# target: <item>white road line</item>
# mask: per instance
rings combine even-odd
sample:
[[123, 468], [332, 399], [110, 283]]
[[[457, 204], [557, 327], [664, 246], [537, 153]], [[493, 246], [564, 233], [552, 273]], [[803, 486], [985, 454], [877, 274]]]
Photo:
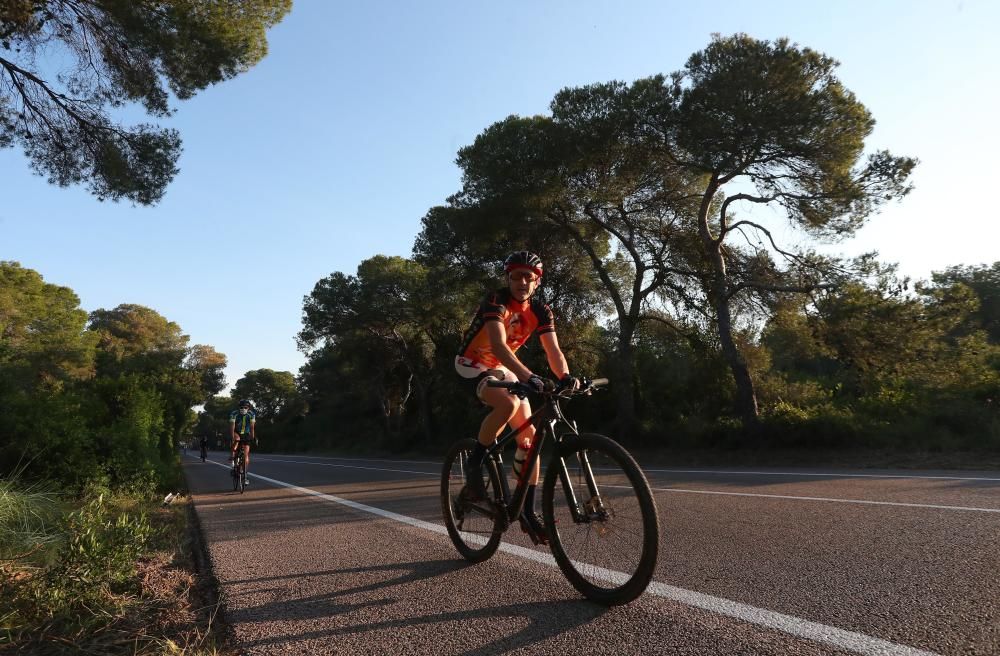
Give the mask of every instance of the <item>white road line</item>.
[[[716, 491], [696, 490], [677, 488], [650, 488], [655, 492], [680, 493], [715, 495], [753, 497], [793, 500], [844, 503], [853, 504], [894, 506], [920, 508], [993, 513], [1000, 513], [1000, 509], [929, 504], [847, 499], [800, 496]], [[607, 486], [611, 487], [626, 487], [624, 486]]]
[[[938, 656], [934, 653], [876, 638], [865, 634], [844, 630], [784, 614], [653, 581], [647, 589], [649, 593], [669, 600], [779, 631], [790, 635], [868, 656]], [[407, 516], [249, 472], [252, 477], [314, 497], [442, 535], [447, 535], [446, 527]], [[558, 567], [551, 555], [502, 541], [500, 551], [552, 567]], [[611, 582], [621, 581], [628, 576], [624, 573], [588, 565], [593, 576]], [[209, 461], [218, 466], [229, 468], [226, 464]]]
[[747, 471], [735, 470], [705, 470], [683, 469], [657, 469], [643, 468], [645, 472], [662, 473], [681, 473], [704, 474], [731, 475], [791, 476], [826, 477], [855, 478], [868, 478], [949, 480], [972, 481], [989, 481], [1000, 482], [1000, 477], [970, 477], [939, 475], [895, 474], [830, 473], [808, 472]]
[[[891, 506], [958, 511], [993, 513], [1000, 513], [1000, 508], [988, 508], [916, 503], [818, 497], [723, 491], [701, 490], [678, 488], [663, 488], [655, 487], [651, 489], [655, 492], [751, 497], [804, 501], [846, 503], [850, 504]], [[314, 465], [339, 468], [414, 474], [437, 477], [441, 474], [420, 471], [359, 466], [270, 458], [261, 458], [262, 461]]]

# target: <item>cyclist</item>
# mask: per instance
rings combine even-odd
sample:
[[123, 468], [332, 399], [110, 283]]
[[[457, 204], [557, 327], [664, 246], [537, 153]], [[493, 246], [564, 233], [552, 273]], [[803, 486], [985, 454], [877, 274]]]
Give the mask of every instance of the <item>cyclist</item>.
[[[478, 399], [491, 409], [479, 430], [477, 443], [470, 456], [468, 464], [471, 472], [465, 493], [473, 500], [481, 500], [487, 496], [481, 473], [481, 467], [486, 448], [494, 442], [506, 424], [524, 429], [517, 436], [518, 447], [514, 460], [515, 473], [521, 477], [520, 466], [534, 437], [534, 428], [527, 421], [531, 413], [530, 404], [523, 394], [529, 391], [537, 393], [544, 391], [545, 381], [518, 359], [514, 352], [534, 333], [538, 334], [550, 369], [560, 381], [560, 387], [578, 388], [579, 382], [570, 373], [565, 357], [558, 344], [551, 308], [538, 299], [533, 298], [543, 276], [543, 263], [539, 256], [529, 251], [518, 251], [508, 256], [504, 263], [506, 287], [487, 294], [477, 311], [465, 336], [455, 363], [457, 373], [469, 381]], [[523, 528], [547, 544], [547, 534], [534, 506], [539, 470], [537, 462], [534, 470], [526, 474], [528, 485], [524, 510], [520, 519]], [[512, 394], [507, 389], [487, 386], [489, 380], [519, 381], [521, 394]]]
[[[230, 465], [234, 465], [236, 452], [238, 447], [243, 447], [245, 467], [249, 472], [250, 456], [250, 440], [256, 441], [255, 430], [255, 414], [248, 399], [241, 399], [238, 405], [238, 409], [231, 412], [229, 416], [230, 429], [232, 440]], [[249, 477], [246, 482], [249, 484]]]
[[204, 460], [207, 456], [208, 439], [206, 435], [202, 434], [199, 439], [200, 453], [201, 458]]

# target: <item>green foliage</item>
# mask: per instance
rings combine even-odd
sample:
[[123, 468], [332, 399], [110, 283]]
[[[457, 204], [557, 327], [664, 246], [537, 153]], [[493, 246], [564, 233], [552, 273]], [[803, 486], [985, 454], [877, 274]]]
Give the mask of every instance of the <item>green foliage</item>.
[[95, 341], [92, 336], [82, 333], [88, 316], [79, 307], [79, 299], [71, 289], [46, 283], [36, 271], [22, 268], [17, 262], [0, 262], [0, 385], [0, 389], [31, 390], [41, 388], [58, 389], [69, 381], [89, 378], [93, 374]]
[[0, 479], [0, 561], [8, 562], [31, 557], [37, 561], [46, 554], [39, 552], [59, 542], [59, 520], [63, 513], [63, 504], [52, 483], [23, 483], [16, 474], [10, 478]]
[[[177, 633], [177, 608], [171, 608], [173, 591], [148, 585], [149, 566], [161, 550], [171, 554], [180, 546], [184, 529], [183, 510], [157, 508], [149, 486], [142, 484], [116, 494], [99, 485], [90, 484], [78, 499], [59, 497], [49, 491], [22, 486], [19, 481], [0, 481], [0, 558], [0, 645], [29, 653], [174, 654], [178, 645], [169, 640]], [[11, 498], [32, 521], [10, 521], [9, 505]], [[46, 546], [25, 552], [12, 549], [32, 541]]]
[[894, 280], [889, 269], [867, 285], [860, 281], [820, 295], [815, 303], [800, 309], [787, 304], [775, 313], [762, 342], [773, 355], [774, 367], [762, 377], [761, 396], [766, 418], [786, 443], [806, 445], [888, 447], [900, 449], [995, 449], [1000, 443], [1000, 417], [995, 402], [1000, 386], [1000, 352], [984, 330], [977, 297], [965, 284], [917, 285], [915, 294], [907, 294], [905, 281]]
[[45, 283], [39, 274], [12, 263], [0, 263], [0, 405], [4, 408], [5, 420], [0, 426], [0, 472], [20, 470], [27, 479], [56, 481], [70, 489], [80, 489], [92, 481], [101, 480], [117, 489], [152, 480], [161, 485], [176, 485], [180, 476], [176, 448], [178, 436], [195, 420], [190, 408], [220, 389], [225, 357], [206, 345], [187, 348], [188, 337], [174, 324], [149, 308], [132, 304], [90, 313], [90, 323], [71, 290]]
[[[327, 376], [314, 365], [331, 370], [337, 386], [329, 390], [331, 394], [366, 392], [366, 401], [346, 414], [370, 417], [376, 429], [395, 436], [401, 444], [412, 436], [402, 425], [406, 404], [413, 403], [417, 409], [417, 424], [426, 437], [433, 437], [435, 424], [431, 388], [440, 376], [435, 369], [435, 351], [438, 344], [444, 344], [459, 331], [464, 319], [458, 304], [453, 302], [464, 289], [443, 287], [427, 267], [415, 261], [398, 257], [375, 256], [362, 262], [353, 277], [338, 272], [320, 281], [304, 302], [303, 329], [298, 336], [302, 348], [317, 355], [303, 371], [304, 385], [317, 393], [316, 376]], [[310, 400], [310, 405], [317, 410], [342, 403], [321, 392]]]
[[111, 310], [97, 310], [91, 313], [89, 329], [97, 335], [99, 348], [98, 373], [103, 376], [112, 376], [134, 373], [156, 376], [162, 370], [179, 368], [185, 356], [188, 337], [182, 333], [180, 327], [150, 308], [132, 304], [123, 304]]
[[236, 407], [237, 400], [229, 396], [214, 396], [207, 400], [202, 410], [198, 415], [197, 422], [192, 433], [199, 438], [203, 436], [208, 438], [209, 447], [216, 448], [229, 444], [229, 433], [228, 416], [232, 409]]
[[59, 582], [50, 589], [49, 599], [57, 605], [79, 603], [99, 591], [102, 585], [107, 585], [114, 594], [127, 591], [135, 571], [137, 558], [148, 549], [152, 530], [147, 516], [142, 510], [130, 512], [105, 499], [105, 492], [88, 495], [83, 505], [68, 515], [64, 531], [68, 539], [60, 552], [57, 564], [48, 570], [46, 578], [52, 583]]
[[928, 290], [940, 289], [945, 290], [954, 289], [958, 284], [967, 287], [975, 296], [978, 301], [978, 308], [969, 315], [969, 323], [959, 328], [966, 332], [979, 328], [984, 330], [993, 344], [1000, 344], [1000, 262], [996, 262], [991, 266], [984, 265], [974, 266], [960, 266], [950, 267], [942, 272], [934, 272]]
[[[36, 171], [60, 186], [85, 182], [98, 198], [149, 204], [158, 202], [175, 173], [181, 145], [177, 131], [144, 124], [128, 127], [113, 122], [109, 113], [134, 102], [155, 118], [170, 116], [168, 88], [180, 100], [249, 69], [267, 54], [265, 30], [280, 21], [291, 8], [291, 0], [181, 0], [168, 3], [134, 0], [68, 2], [64, 0], [33, 1], [15, 0], [0, 4], [0, 68], [6, 83], [0, 86], [0, 148], [20, 143]], [[65, 70], [45, 71], [52, 61], [65, 61]], [[55, 50], [62, 58], [45, 57]]]
[[196, 345], [190, 348], [184, 367], [195, 373], [199, 380], [199, 393], [203, 399], [216, 395], [225, 389], [225, 381], [224, 370], [227, 365], [227, 359], [225, 355], [215, 350], [211, 345]]
[[250, 399], [257, 412], [257, 422], [272, 424], [285, 412], [294, 408], [297, 394], [297, 389], [294, 377], [290, 372], [267, 369], [250, 370], [236, 382], [233, 394], [237, 399]]
[[910, 188], [906, 182], [916, 160], [894, 157], [883, 151], [872, 154], [861, 168], [855, 168], [875, 123], [870, 113], [834, 74], [838, 63], [830, 57], [781, 38], [773, 43], [738, 34], [730, 37], [716, 36], [708, 47], [692, 55], [674, 79], [680, 90], [676, 113], [676, 143], [691, 165], [722, 183], [744, 177], [756, 186], [758, 198], [779, 205], [793, 222], [813, 232], [840, 234], [854, 231], [880, 204], [906, 194]]
[[[683, 70], [672, 76], [678, 101], [668, 129], [674, 155], [686, 169], [703, 173], [697, 231], [706, 266], [700, 267], [703, 284], [702, 308], [709, 309], [736, 385], [738, 410], [746, 428], [754, 429], [758, 420], [758, 406], [748, 354], [738, 343], [735, 312], [766, 317], [766, 307], [778, 294], [807, 293], [835, 285], [848, 274], [839, 262], [781, 245], [770, 230], [753, 216], [736, 218], [729, 212], [737, 207], [772, 207], [812, 238], [835, 238], [849, 235], [886, 202], [905, 196], [911, 190], [907, 180], [917, 161], [880, 150], [858, 164], [874, 122], [868, 111], [835, 75], [836, 60], [783, 39], [770, 43], [739, 34], [729, 37], [716, 36], [705, 50], [692, 54]], [[726, 197], [726, 185], [739, 191]]]

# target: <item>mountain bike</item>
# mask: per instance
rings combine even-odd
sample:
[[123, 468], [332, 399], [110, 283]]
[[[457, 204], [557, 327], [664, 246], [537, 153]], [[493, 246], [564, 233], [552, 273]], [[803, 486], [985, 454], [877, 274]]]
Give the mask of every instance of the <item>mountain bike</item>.
[[233, 480], [234, 491], [239, 491], [242, 495], [246, 486], [246, 467], [244, 450], [241, 443], [237, 448], [233, 466], [231, 473]]
[[[559, 402], [587, 395], [607, 384], [607, 379], [584, 380], [578, 390], [556, 389], [550, 384], [541, 394], [542, 404], [522, 426], [509, 428], [487, 449], [482, 468], [488, 499], [472, 500], [467, 490], [468, 458], [477, 440], [470, 438], [457, 441], [446, 454], [441, 481], [442, 512], [449, 536], [460, 554], [472, 563], [484, 562], [497, 551], [503, 534], [521, 514], [530, 477], [547, 443], [553, 443], [542, 485], [542, 508], [549, 546], [560, 569], [573, 586], [588, 599], [608, 605], [626, 604], [641, 595], [651, 581], [657, 560], [660, 532], [656, 505], [646, 478], [632, 456], [620, 444], [603, 435], [579, 433], [575, 424], [564, 416]], [[530, 423], [537, 430], [512, 492], [500, 452]], [[490, 380], [488, 386], [505, 388], [522, 396], [527, 392], [521, 383]]]

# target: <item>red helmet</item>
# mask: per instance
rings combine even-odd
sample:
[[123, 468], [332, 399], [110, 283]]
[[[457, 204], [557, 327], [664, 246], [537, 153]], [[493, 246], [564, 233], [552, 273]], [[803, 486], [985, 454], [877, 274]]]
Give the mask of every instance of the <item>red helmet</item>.
[[536, 276], [541, 277], [543, 274], [543, 264], [541, 258], [537, 255], [528, 251], [518, 251], [509, 255], [504, 262], [504, 269], [507, 274], [516, 269], [527, 269], [532, 271]]

